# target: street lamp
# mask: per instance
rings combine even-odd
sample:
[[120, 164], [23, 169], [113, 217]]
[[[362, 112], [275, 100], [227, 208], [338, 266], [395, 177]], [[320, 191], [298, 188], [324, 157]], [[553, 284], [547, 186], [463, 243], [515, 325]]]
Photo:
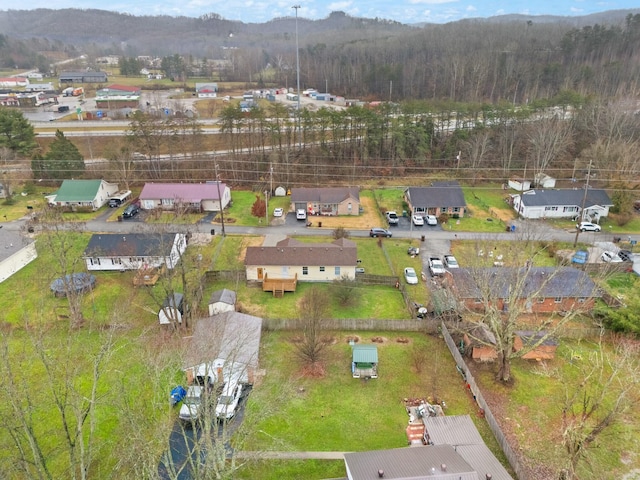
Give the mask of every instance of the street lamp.
[[269, 222], [269, 213], [268, 204], [268, 196], [269, 192], [265, 190], [265, 222], [266, 220], [265, 226], [268, 226]]
[[299, 143], [300, 149], [302, 146], [301, 138], [300, 115], [300, 76], [299, 57], [298, 34], [298, 10], [300, 7], [300, 5], [295, 5], [291, 8], [295, 9], [295, 25], [296, 47], [296, 62], [297, 84], [297, 121], [298, 131]]

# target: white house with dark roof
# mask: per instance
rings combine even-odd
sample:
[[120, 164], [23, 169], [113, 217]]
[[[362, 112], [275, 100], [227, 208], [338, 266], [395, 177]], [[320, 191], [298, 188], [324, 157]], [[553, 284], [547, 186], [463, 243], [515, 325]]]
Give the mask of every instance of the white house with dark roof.
[[411, 213], [423, 216], [430, 215], [434, 215], [438, 216], [442, 214], [455, 215], [463, 218], [467, 207], [463, 192], [458, 182], [454, 181], [441, 181], [439, 182], [433, 182], [430, 186], [424, 187], [411, 187], [405, 190], [404, 195], [404, 199], [409, 207]]
[[227, 206], [231, 200], [230, 188], [222, 182], [211, 181], [204, 183], [146, 183], [139, 196], [141, 208], [147, 210], [157, 209], [172, 210], [179, 207], [200, 212], [219, 211]]
[[174, 268], [187, 248], [186, 235], [179, 233], [153, 234], [149, 233], [130, 233], [126, 234], [93, 234], [83, 255], [88, 271], [119, 271], [157, 268], [163, 265], [170, 269]]
[[291, 191], [291, 202], [294, 210], [303, 209], [310, 215], [323, 215], [327, 216], [344, 215], [359, 215], [360, 201], [358, 187], [326, 187], [324, 188], [293, 188]]
[[[568, 189], [564, 190], [530, 190], [513, 196], [513, 207], [521, 217], [529, 219], [552, 218], [582, 218], [586, 221], [593, 221], [597, 222], [600, 218], [608, 216], [609, 210], [614, 205], [606, 191], [599, 189], [588, 189], [585, 196], [585, 189]], [[584, 210], [581, 209], [584, 202]]]
[[0, 283], [4, 281], [23, 268], [38, 257], [34, 240], [8, 228], [0, 228]]
[[344, 278], [354, 279], [357, 262], [357, 248], [355, 242], [342, 238], [329, 243], [303, 243], [295, 239], [287, 238], [279, 242], [274, 246], [268, 246], [246, 247], [245, 264], [247, 280], [261, 281], [268, 275], [268, 279], [291, 279], [296, 278], [300, 281], [332, 281]]

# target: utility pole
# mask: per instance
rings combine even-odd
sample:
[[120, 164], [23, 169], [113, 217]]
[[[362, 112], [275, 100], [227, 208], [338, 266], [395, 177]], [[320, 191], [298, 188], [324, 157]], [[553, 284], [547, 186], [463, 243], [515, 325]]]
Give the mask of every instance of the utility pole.
[[300, 5], [295, 5], [291, 8], [295, 9], [295, 26], [296, 48], [296, 62], [297, 84], [297, 124], [298, 130], [299, 144], [300, 150], [302, 147], [300, 117], [300, 75], [299, 56], [298, 23], [298, 9], [301, 8]]
[[[590, 173], [592, 165], [592, 161], [590, 160], [586, 177], [586, 180], [584, 188], [584, 192], [581, 207], [579, 214], [579, 222], [582, 222], [584, 219], [583, 214], [586, 202], [589, 186], [590, 177]], [[581, 232], [579, 228], [576, 228], [576, 234], [573, 245], [574, 249], [577, 246], [579, 235]]]
[[224, 237], [225, 235], [224, 214], [223, 213], [223, 203], [220, 188], [220, 177], [218, 173], [218, 166], [217, 162], [214, 166], [216, 181], [217, 189], [219, 204], [221, 219], [222, 236]]

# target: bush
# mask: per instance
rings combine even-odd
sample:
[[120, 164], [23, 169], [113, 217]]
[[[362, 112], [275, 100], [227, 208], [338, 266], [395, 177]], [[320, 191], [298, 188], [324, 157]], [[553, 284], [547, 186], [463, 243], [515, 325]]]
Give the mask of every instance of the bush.
[[332, 233], [333, 238], [335, 239], [339, 239], [343, 238], [348, 239], [350, 235], [348, 231], [343, 227], [339, 227], [335, 228]]

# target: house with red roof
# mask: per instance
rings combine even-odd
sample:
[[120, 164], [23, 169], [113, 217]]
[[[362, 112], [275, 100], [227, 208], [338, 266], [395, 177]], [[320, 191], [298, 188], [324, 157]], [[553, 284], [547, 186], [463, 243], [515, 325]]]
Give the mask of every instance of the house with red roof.
[[214, 181], [209, 181], [204, 183], [146, 183], [139, 197], [141, 208], [145, 210], [152, 210], [156, 209], [169, 210], [182, 209], [200, 212], [208, 212], [219, 211], [227, 206], [231, 200], [230, 188], [225, 183]]

